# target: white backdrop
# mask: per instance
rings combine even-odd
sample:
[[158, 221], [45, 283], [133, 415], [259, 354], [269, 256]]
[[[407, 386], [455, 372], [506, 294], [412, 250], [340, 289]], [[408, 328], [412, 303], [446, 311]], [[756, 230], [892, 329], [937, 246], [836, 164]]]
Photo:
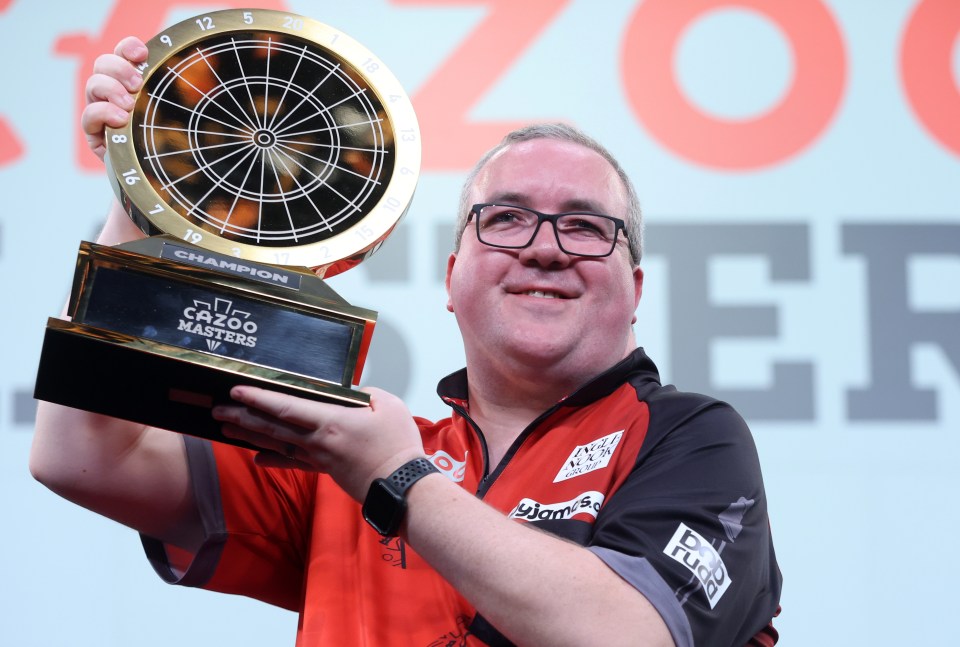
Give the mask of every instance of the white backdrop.
[[0, 365], [0, 501], [5, 519], [0, 554], [0, 644], [22, 646], [293, 645], [296, 617], [251, 601], [165, 586], [153, 575], [133, 532], [60, 500], [31, 479], [26, 469], [33, 415], [32, 387], [46, 318], [59, 312], [68, 290], [78, 243], [93, 236], [112, 195], [104, 175], [78, 145], [79, 89], [93, 58], [129, 32], [148, 38], [165, 26], [203, 11], [244, 5], [283, 8], [333, 24], [375, 51], [401, 80], [417, 106], [425, 143], [425, 165], [414, 203], [400, 230], [375, 258], [331, 282], [349, 301], [381, 312], [366, 381], [400, 392], [418, 415], [442, 416], [434, 382], [463, 361], [457, 331], [445, 308], [442, 278], [457, 195], [466, 164], [513, 123], [549, 119], [573, 121], [611, 147], [637, 183], [648, 223], [645, 291], [635, 331], [668, 382], [730, 399], [749, 419], [762, 457], [777, 550], [784, 577], [782, 646], [946, 644], [952, 605], [960, 433], [960, 3], [955, 0], [411, 0], [219, 2], [111, 0], [0, 0], [0, 283], [2, 358]]

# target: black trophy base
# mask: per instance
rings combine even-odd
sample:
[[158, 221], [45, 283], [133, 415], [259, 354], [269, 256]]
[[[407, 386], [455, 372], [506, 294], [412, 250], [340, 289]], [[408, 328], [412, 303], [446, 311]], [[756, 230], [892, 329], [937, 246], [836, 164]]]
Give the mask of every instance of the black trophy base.
[[86, 325], [50, 318], [45, 334], [34, 395], [38, 399], [190, 435], [244, 447], [250, 445], [222, 436], [219, 423], [210, 416], [213, 405], [231, 403], [229, 392], [234, 385], [251, 385], [314, 400], [353, 406], [369, 405], [369, 394], [347, 388], [222, 357], [184, 349]]

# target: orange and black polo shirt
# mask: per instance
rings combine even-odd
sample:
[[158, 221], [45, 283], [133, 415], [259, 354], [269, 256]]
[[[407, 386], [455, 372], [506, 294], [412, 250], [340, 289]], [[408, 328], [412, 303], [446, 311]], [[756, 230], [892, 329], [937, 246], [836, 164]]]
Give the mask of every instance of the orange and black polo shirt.
[[[640, 349], [542, 414], [524, 430], [498, 465], [488, 465], [484, 433], [470, 420], [465, 370], [442, 379], [437, 391], [452, 410], [452, 417], [435, 422], [417, 418], [428, 457], [445, 475], [518, 523], [529, 523], [585, 546], [643, 594], [660, 611], [678, 646], [774, 645], [777, 635], [770, 622], [778, 612], [781, 578], [773, 549], [759, 461], [750, 432], [741, 417], [726, 403], [661, 385], [654, 365]], [[301, 471], [257, 468], [248, 450], [186, 436], [194, 492], [207, 539], [200, 551], [184, 560], [151, 538], [142, 539], [156, 570], [168, 582], [247, 596], [299, 612], [297, 646], [330, 645], [507, 645], [511, 644], [400, 538], [384, 540], [363, 521], [358, 504], [343, 493], [329, 477]], [[550, 564], [531, 554], [530, 569], [565, 569], [565, 564]], [[579, 616], [570, 622], [591, 622]]]

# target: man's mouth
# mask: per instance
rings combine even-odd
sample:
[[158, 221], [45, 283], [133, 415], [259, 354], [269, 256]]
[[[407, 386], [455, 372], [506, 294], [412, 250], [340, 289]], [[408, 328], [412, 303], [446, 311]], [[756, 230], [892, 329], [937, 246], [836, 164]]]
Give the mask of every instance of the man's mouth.
[[562, 299], [567, 298], [560, 294], [555, 292], [550, 291], [536, 290], [528, 290], [520, 293], [524, 295], [540, 298], [553, 299]]

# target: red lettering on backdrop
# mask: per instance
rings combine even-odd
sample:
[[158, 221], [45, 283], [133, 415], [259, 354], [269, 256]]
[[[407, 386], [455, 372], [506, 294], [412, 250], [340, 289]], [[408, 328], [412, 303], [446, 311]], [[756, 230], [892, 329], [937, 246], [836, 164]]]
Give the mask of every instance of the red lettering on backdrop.
[[459, 171], [469, 169], [482, 153], [501, 139], [508, 130], [520, 126], [525, 122], [476, 122], [470, 120], [469, 111], [516, 59], [521, 53], [567, 4], [570, 0], [526, 0], [520, 3], [513, 0], [390, 0], [395, 5], [428, 5], [458, 6], [484, 4], [490, 11], [480, 24], [423, 84], [411, 99], [417, 112], [423, 140], [423, 169], [429, 171]]
[[[5, 118], [0, 117], [0, 166], [4, 166], [17, 160], [24, 154], [24, 149], [19, 139]], [[0, 0], [0, 13], [6, 11], [12, 3], [12, 0]]]
[[[123, 37], [134, 35], [148, 40], [167, 25], [167, 14], [175, 9], [190, 7], [200, 7], [206, 10], [238, 8], [249, 8], [250, 0], [238, 0], [214, 2], [207, 0], [153, 0], [146, 2], [139, 0], [118, 0], [113, 6], [102, 32], [95, 36], [83, 33], [62, 35], [55, 43], [54, 49], [57, 54], [77, 57], [79, 61], [75, 94], [77, 98], [76, 124], [85, 104], [85, 83], [92, 70], [94, 62], [99, 55], [113, 51], [116, 45]], [[83, 133], [77, 126], [75, 139], [76, 161], [80, 170], [101, 172], [104, 165], [88, 150]], [[259, 8], [280, 10], [287, 9], [283, 0], [259, 0], [255, 3]]]
[[8, 124], [7, 120], [0, 116], [0, 166], [4, 166], [18, 160], [24, 153], [24, 148], [14, 131]]
[[902, 41], [900, 62], [902, 81], [910, 104], [914, 112], [929, 133], [954, 153], [960, 155], [960, 92], [952, 71], [952, 49], [960, 31], [960, 4], [954, 0], [924, 0], [918, 4], [908, 22]]
[[[808, 146], [827, 126], [839, 105], [845, 85], [846, 61], [843, 39], [833, 17], [820, 0], [685, 0], [644, 0], [636, 9], [628, 26], [622, 60], [623, 79], [631, 108], [639, 119], [660, 143], [682, 157], [699, 164], [728, 170], [748, 170], [779, 163]], [[754, 11], [775, 22], [788, 37], [794, 54], [794, 78], [786, 95], [766, 113], [750, 119], [724, 119], [711, 116], [692, 105], [682, 93], [675, 77], [673, 61], [678, 42], [687, 26], [707, 11], [740, 8]]]

